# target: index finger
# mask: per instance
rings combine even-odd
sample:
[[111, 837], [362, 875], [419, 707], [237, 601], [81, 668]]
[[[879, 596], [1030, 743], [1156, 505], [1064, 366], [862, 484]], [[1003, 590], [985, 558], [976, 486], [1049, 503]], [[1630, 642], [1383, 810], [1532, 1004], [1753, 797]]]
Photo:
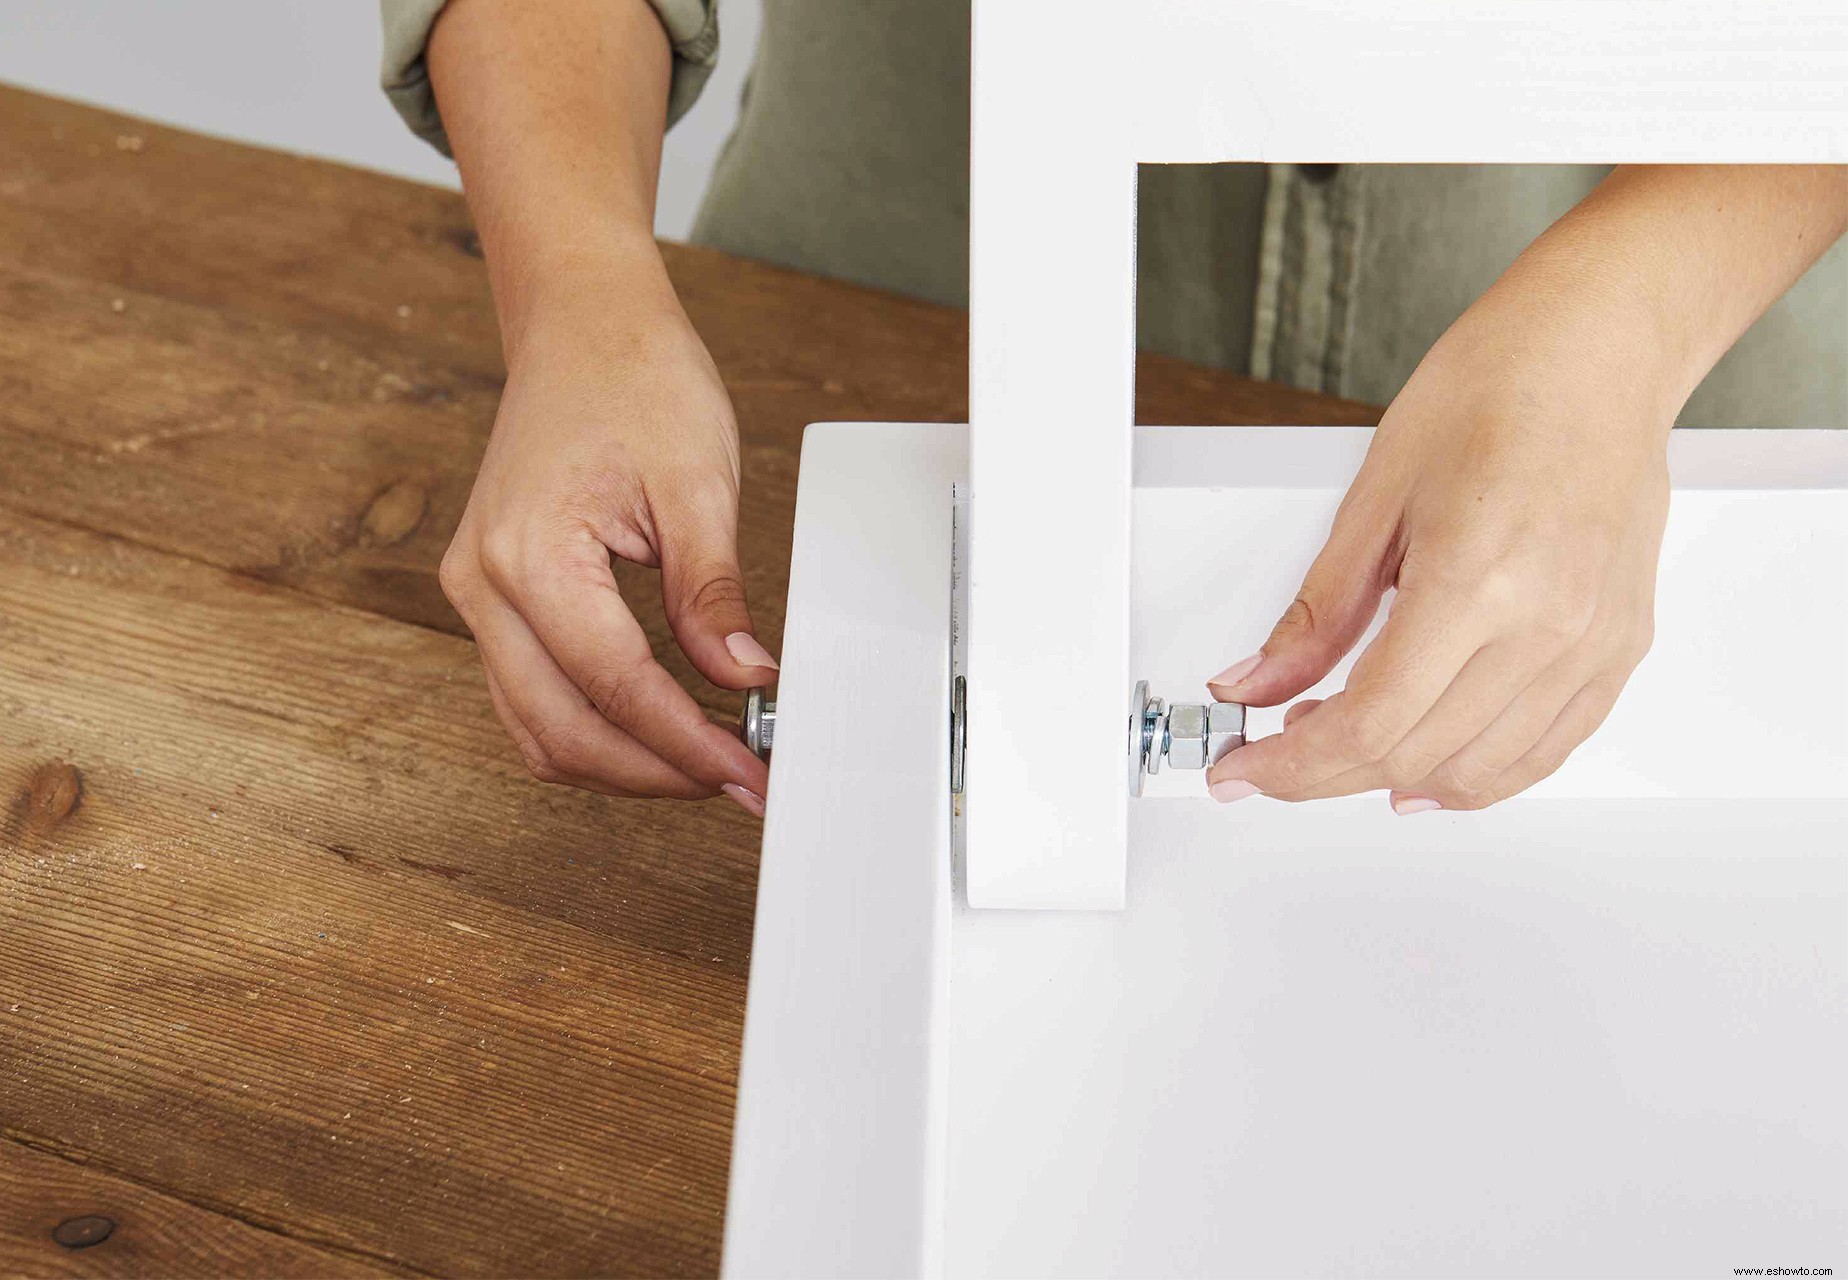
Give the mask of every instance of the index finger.
[[735, 735], [708, 720], [700, 706], [655, 659], [645, 633], [620, 594], [608, 563], [608, 550], [598, 541], [593, 548], [577, 547], [539, 573], [519, 576], [500, 587], [562, 670], [606, 719], [624, 729], [674, 768], [714, 789], [731, 782], [762, 796], [767, 776], [766, 766]]
[[1226, 755], [1208, 774], [1209, 785], [1240, 781], [1266, 794], [1287, 794], [1313, 787], [1341, 773], [1383, 760], [1435, 704], [1484, 641], [1460, 604], [1441, 593], [1401, 593], [1394, 601], [1384, 627], [1355, 663], [1345, 688], [1288, 725], [1285, 732], [1255, 741]]

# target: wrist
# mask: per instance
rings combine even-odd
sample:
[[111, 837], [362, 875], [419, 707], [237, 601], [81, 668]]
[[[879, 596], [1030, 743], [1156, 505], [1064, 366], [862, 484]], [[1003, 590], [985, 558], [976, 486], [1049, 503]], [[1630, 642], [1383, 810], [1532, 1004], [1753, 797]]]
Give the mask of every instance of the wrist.
[[1848, 168], [1801, 166], [1619, 166], [1596, 190], [1531, 245], [1490, 292], [1522, 293], [1537, 301], [1555, 327], [1580, 349], [1580, 363], [1599, 371], [1601, 388], [1648, 404], [1665, 422], [1678, 415], [1687, 398], [1738, 338], [1848, 226]]
[[565, 337], [586, 336], [653, 316], [679, 315], [679, 305], [657, 245], [650, 234], [618, 230], [592, 236], [563, 236], [514, 251], [488, 251], [497, 311], [505, 356], [510, 369], [523, 359], [530, 348]]
[[1602, 237], [1576, 229], [1549, 241], [1537, 242], [1526, 266], [1534, 293], [1545, 299], [1558, 343], [1571, 349], [1577, 363], [1589, 372], [1604, 395], [1616, 394], [1669, 427], [1693, 391], [1735, 336], [1685, 289], [1686, 277], [1698, 267], [1682, 257], [1682, 247], [1653, 243], [1647, 238]]
[[1553, 403], [1579, 401], [1588, 423], [1605, 432], [1622, 425], [1650, 437], [1665, 434], [1711, 362], [1688, 331], [1688, 319], [1664, 315], [1667, 289], [1627, 262], [1609, 260], [1603, 252], [1582, 252], [1573, 247], [1537, 242], [1467, 314], [1467, 328], [1477, 330], [1475, 368], [1504, 369], [1521, 394], [1542, 395]]

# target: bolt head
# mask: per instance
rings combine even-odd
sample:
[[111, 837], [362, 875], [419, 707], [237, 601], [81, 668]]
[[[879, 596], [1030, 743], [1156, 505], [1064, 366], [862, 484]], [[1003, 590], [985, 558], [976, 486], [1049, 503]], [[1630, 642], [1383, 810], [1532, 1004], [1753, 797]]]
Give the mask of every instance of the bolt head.
[[748, 690], [739, 728], [740, 736], [749, 750], [765, 760], [770, 758], [774, 734], [775, 704], [770, 698], [768, 688], [758, 687]]

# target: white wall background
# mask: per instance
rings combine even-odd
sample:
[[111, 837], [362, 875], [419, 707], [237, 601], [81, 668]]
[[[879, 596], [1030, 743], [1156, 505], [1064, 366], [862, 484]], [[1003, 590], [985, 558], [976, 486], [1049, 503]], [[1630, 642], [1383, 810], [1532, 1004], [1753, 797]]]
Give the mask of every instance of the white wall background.
[[[454, 166], [405, 130], [377, 87], [380, 40], [376, 0], [34, 0], [5, 0], [0, 5], [0, 81], [96, 104], [195, 130], [329, 158], [441, 185], [456, 186]], [[656, 230], [671, 239], [686, 236], [716, 155], [731, 127], [758, 29], [761, 0], [725, 0], [722, 63], [697, 107], [668, 136]]]

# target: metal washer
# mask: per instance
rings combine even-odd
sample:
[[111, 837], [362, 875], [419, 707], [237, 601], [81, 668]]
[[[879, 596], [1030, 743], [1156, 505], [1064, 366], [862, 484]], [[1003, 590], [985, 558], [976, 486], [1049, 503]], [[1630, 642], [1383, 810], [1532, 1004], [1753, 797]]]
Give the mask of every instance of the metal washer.
[[1147, 736], [1146, 719], [1150, 701], [1148, 680], [1136, 681], [1131, 693], [1128, 711], [1125, 756], [1127, 767], [1127, 786], [1130, 797], [1141, 797], [1146, 769]]

